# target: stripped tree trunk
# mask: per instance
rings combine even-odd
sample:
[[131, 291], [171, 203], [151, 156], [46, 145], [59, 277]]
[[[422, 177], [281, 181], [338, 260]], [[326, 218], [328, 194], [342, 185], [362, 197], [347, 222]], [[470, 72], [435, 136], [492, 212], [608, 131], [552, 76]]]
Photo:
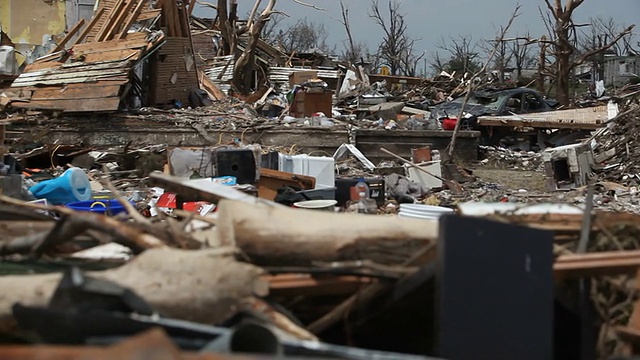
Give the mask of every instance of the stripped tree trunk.
[[315, 262], [323, 262], [369, 260], [383, 264], [401, 264], [421, 249], [434, 243], [438, 236], [438, 221], [403, 219], [397, 217], [350, 214], [335, 214], [328, 212], [312, 210], [292, 209], [282, 206], [272, 207], [227, 200], [223, 200], [219, 206], [218, 230], [222, 244], [234, 244], [256, 264], [261, 265], [288, 266], [308, 266]]
[[[218, 324], [234, 314], [239, 305], [247, 298], [255, 294], [266, 295], [267, 286], [259, 277], [262, 271], [253, 265], [238, 262], [231, 257], [220, 256], [220, 252], [215, 250], [201, 250], [195, 251], [160, 248], [146, 251], [128, 263], [116, 269], [90, 273], [91, 276], [112, 281], [137, 293], [164, 316], [210, 324]], [[61, 278], [61, 274], [38, 274], [40, 275], [0, 276], [0, 334], [8, 334], [15, 333], [16, 325], [12, 315], [12, 307], [16, 302], [26, 306], [46, 306]]]

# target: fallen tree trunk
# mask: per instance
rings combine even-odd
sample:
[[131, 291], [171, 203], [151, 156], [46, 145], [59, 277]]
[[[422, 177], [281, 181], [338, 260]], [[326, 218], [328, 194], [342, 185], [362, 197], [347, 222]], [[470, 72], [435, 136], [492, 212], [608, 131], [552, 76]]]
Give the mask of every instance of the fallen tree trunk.
[[291, 265], [309, 265], [313, 262], [323, 262], [361, 260], [370, 260], [382, 264], [401, 264], [418, 251], [436, 240], [438, 235], [438, 221], [403, 219], [395, 217], [352, 214], [336, 214], [313, 210], [291, 209], [281, 206], [272, 207], [227, 200], [221, 200], [218, 212], [218, 230], [222, 244], [238, 246], [255, 264], [284, 266]]
[[[266, 295], [268, 286], [264, 281], [259, 279], [262, 270], [252, 265], [238, 262], [231, 257], [224, 257], [219, 250], [202, 250], [194, 251], [159, 248], [146, 251], [130, 262], [116, 269], [88, 273], [94, 277], [112, 281], [135, 292], [143, 298], [163, 316], [209, 324], [217, 324], [233, 315], [242, 300], [254, 294]], [[16, 302], [28, 306], [46, 306], [61, 278], [61, 274], [45, 274], [39, 275], [5, 276], [0, 278], [0, 333], [14, 333], [16, 326], [12, 316], [11, 308]]]

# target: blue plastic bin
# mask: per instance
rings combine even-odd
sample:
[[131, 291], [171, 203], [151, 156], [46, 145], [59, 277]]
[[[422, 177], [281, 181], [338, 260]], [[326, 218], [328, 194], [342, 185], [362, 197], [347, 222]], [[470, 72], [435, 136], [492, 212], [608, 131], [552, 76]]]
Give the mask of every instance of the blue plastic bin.
[[96, 200], [83, 201], [70, 203], [65, 206], [77, 211], [86, 211], [113, 216], [119, 213], [126, 211], [124, 207], [116, 200], [100, 200], [96, 199]]

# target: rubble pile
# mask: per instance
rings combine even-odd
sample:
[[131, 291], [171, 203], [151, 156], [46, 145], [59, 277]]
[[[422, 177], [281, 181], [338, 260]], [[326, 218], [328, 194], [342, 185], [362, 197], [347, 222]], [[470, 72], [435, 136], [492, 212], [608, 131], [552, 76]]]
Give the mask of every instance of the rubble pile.
[[480, 149], [485, 157], [480, 163], [485, 166], [495, 168], [520, 170], [531, 171], [542, 171], [544, 164], [541, 154], [542, 153], [530, 151], [515, 151], [499, 147], [487, 146], [479, 146]]
[[597, 176], [602, 181], [608, 181], [617, 182], [627, 186], [637, 187], [640, 181], [640, 107], [637, 98], [630, 102], [627, 107], [622, 110], [618, 116], [608, 123], [606, 127], [596, 133], [593, 138], [592, 145], [597, 166]]
[[[574, 355], [591, 348], [603, 357], [640, 350], [640, 303], [636, 302], [640, 264], [640, 123], [639, 84], [628, 84], [610, 97], [601, 81], [566, 109], [529, 87], [518, 87], [494, 70], [477, 79], [468, 74], [442, 73], [430, 79], [375, 73], [366, 63], [350, 64], [321, 53], [287, 53], [257, 36], [273, 11], [253, 12], [257, 19], [238, 20], [236, 2], [212, 19], [199, 19], [190, 14], [198, 1], [100, 0], [88, 18], [66, 26], [68, 31], [28, 59], [19, 70], [13, 46], [1, 46], [0, 71], [0, 105], [0, 341], [0, 358], [43, 358], [50, 353], [66, 358], [218, 358], [247, 353], [284, 358], [295, 356], [316, 358], [430, 360], [433, 352], [447, 358], [551, 359], [554, 352]], [[588, 339], [590, 325], [598, 343], [581, 343], [573, 338]]]

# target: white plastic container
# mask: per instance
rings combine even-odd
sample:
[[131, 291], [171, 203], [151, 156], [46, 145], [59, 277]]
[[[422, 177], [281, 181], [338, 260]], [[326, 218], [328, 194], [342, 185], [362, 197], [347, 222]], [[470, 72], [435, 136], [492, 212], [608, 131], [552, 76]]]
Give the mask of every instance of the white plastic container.
[[454, 210], [449, 208], [444, 207], [427, 205], [423, 204], [400, 204], [400, 210], [398, 216], [402, 218], [411, 218], [429, 220], [437, 220], [442, 216], [446, 214], [450, 214], [454, 213]]
[[302, 175], [311, 176], [316, 178], [316, 184], [315, 189], [327, 188], [331, 188], [335, 186], [334, 157], [317, 157], [304, 154], [300, 155], [291, 155], [279, 154], [279, 170], [282, 171]]
[[[432, 188], [439, 188], [443, 186], [442, 181], [417, 169], [413, 167], [408, 165], [404, 165], [405, 167], [407, 176], [413, 181], [420, 184], [424, 187], [431, 189]], [[428, 163], [416, 164], [421, 168], [427, 171], [432, 174], [442, 177], [441, 161], [433, 161]]]
[[15, 56], [15, 49], [10, 46], [0, 46], [0, 75], [19, 75], [19, 70], [18, 65]]

